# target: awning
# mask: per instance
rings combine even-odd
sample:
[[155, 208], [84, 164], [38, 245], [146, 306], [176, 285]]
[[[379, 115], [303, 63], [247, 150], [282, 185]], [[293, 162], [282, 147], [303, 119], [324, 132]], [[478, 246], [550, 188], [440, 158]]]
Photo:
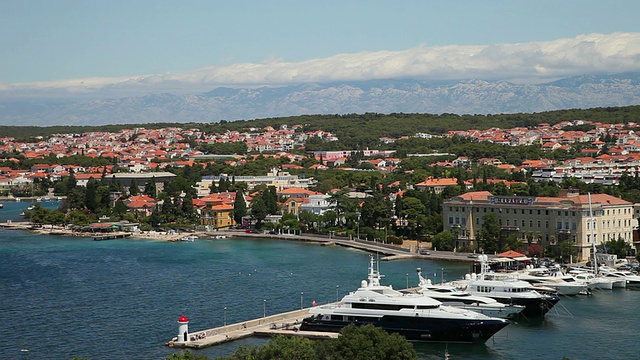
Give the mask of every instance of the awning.
[[523, 261], [530, 260], [531, 258], [524, 256], [520, 257], [513, 258], [513, 260], [519, 261]]

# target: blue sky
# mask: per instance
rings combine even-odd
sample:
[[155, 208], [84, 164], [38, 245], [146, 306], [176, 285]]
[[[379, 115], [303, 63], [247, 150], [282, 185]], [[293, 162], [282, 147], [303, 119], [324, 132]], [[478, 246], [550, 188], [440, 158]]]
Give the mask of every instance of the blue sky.
[[[124, 88], [133, 83], [151, 92], [159, 84], [184, 84], [171, 89], [186, 91], [192, 85], [199, 89], [228, 84], [278, 84], [302, 81], [378, 78], [388, 76], [410, 76], [432, 78], [451, 78], [462, 69], [461, 76], [494, 78], [499, 71], [512, 79], [555, 77], [572, 74], [567, 70], [562, 71], [562, 45], [574, 56], [567, 60], [567, 66], [580, 71], [631, 71], [634, 63], [640, 64], [638, 44], [640, 1], [543, 0], [407, 1], [277, 1], [46, 0], [0, 0], [0, 91], [25, 91], [47, 87], [65, 88], [82, 84], [83, 89]], [[526, 62], [537, 53], [549, 54], [548, 49], [553, 49], [554, 64], [532, 64]], [[486, 58], [481, 63], [463, 64], [465, 56]], [[506, 57], [514, 59], [492, 68], [489, 63]], [[450, 72], [441, 69], [448, 63], [456, 64]], [[591, 64], [582, 63], [592, 57], [597, 59]], [[421, 67], [411, 67], [417, 60], [423, 63]], [[583, 37], [595, 33], [605, 37]], [[593, 44], [592, 49], [584, 50], [585, 44]]]

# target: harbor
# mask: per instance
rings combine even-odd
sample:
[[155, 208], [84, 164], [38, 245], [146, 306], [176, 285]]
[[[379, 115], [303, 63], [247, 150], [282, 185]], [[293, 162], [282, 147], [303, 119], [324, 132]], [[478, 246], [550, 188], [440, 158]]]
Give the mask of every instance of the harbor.
[[199, 349], [218, 345], [249, 337], [270, 337], [279, 335], [290, 336], [301, 336], [314, 339], [333, 338], [337, 337], [338, 333], [322, 332], [315, 332], [299, 331], [300, 322], [304, 317], [308, 316], [309, 309], [302, 309], [278, 314], [208, 329], [192, 332], [188, 330], [188, 318], [182, 315], [178, 321], [179, 326], [178, 330], [179, 334], [166, 343], [167, 346], [177, 348], [190, 348]]
[[[306, 242], [271, 240], [238, 237], [181, 244], [159, 241], [140, 241], [129, 238], [103, 242], [64, 236], [35, 235], [29, 232], [0, 230], [2, 240], [0, 273], [7, 290], [0, 301], [5, 319], [0, 328], [6, 336], [6, 344], [0, 352], [1, 358], [19, 358], [21, 349], [29, 349], [31, 359], [87, 357], [95, 360], [119, 358], [164, 358], [181, 349], [164, 345], [178, 334], [178, 318], [184, 314], [189, 320], [190, 336], [201, 331], [236, 326], [225, 332], [236, 340], [225, 342], [224, 335], [210, 333], [212, 339], [220, 341], [216, 346], [192, 348], [198, 354], [214, 358], [231, 354], [240, 346], [260, 345], [267, 341], [258, 334], [242, 338], [240, 326], [246, 322], [296, 310], [302, 312], [280, 321], [266, 320], [253, 330], [269, 330], [271, 324], [296, 323], [314, 300], [319, 304], [331, 304], [356, 288], [364, 276], [362, 267], [368, 263], [368, 254], [338, 246], [320, 246]], [[636, 339], [634, 328], [635, 314], [640, 304], [640, 292], [628, 289], [615, 289], [585, 297], [565, 297], [559, 302], [573, 315], [551, 312], [539, 321], [520, 320], [512, 323], [482, 346], [448, 345], [452, 359], [481, 360], [500, 358], [536, 359], [541, 358], [626, 358]], [[415, 258], [381, 263], [385, 283], [401, 289], [418, 284], [415, 268], [421, 267], [425, 276], [454, 280], [463, 277], [469, 268], [468, 263]], [[441, 358], [446, 345], [415, 343], [420, 359]], [[67, 347], [55, 346], [70, 339], [77, 345]], [[583, 346], [587, 343], [620, 344], [616, 346]], [[579, 342], [566, 343], [567, 336], [583, 339]], [[41, 334], [37, 341], [23, 334]], [[288, 335], [297, 332], [277, 329]]]

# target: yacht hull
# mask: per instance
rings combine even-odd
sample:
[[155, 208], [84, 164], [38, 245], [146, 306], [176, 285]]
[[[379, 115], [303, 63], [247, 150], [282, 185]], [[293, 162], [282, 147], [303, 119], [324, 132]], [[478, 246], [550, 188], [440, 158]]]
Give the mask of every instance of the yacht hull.
[[525, 309], [520, 312], [520, 314], [526, 317], [542, 317], [552, 309], [561, 299], [557, 296], [548, 296], [541, 298], [493, 298], [498, 301], [505, 304], [511, 304], [525, 306]]
[[484, 343], [497, 332], [509, 324], [509, 321], [500, 319], [484, 319], [480, 320], [460, 319], [439, 319], [418, 317], [384, 316], [380, 318], [372, 317], [350, 317], [349, 321], [330, 319], [325, 319], [321, 316], [313, 316], [304, 319], [300, 327], [300, 331], [338, 332], [344, 327], [351, 324], [358, 326], [369, 324], [380, 327], [389, 333], [397, 333], [405, 337], [408, 341], [423, 342], [468, 343]]

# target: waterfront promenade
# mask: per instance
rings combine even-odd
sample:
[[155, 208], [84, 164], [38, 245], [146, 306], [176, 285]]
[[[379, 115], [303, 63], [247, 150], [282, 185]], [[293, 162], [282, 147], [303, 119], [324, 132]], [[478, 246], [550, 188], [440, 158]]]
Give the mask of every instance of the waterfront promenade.
[[[291, 234], [279, 234], [247, 233], [242, 230], [223, 230], [219, 231], [206, 233], [206, 235], [214, 237], [219, 235], [237, 237], [260, 238], [315, 242], [325, 246], [330, 246], [334, 245], [348, 247], [370, 252], [378, 253], [386, 255], [382, 260], [409, 259], [427, 259], [451, 261], [460, 261], [471, 262], [476, 259], [469, 257], [469, 253], [464, 253], [452, 251], [442, 251], [430, 250], [428, 255], [420, 254], [415, 247], [386, 244], [360, 239], [341, 237], [310, 234], [295, 235]], [[489, 255], [489, 259], [495, 256]]]

